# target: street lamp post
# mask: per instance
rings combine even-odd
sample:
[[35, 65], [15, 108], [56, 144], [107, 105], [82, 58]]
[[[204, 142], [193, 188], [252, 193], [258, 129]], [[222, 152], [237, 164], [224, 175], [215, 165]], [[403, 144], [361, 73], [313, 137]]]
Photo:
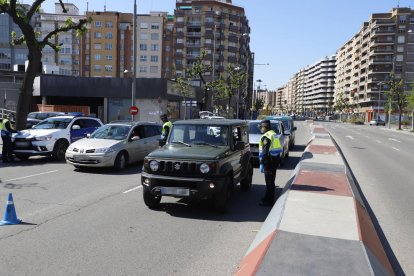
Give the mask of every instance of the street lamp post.
[[[215, 58], [216, 52], [216, 24], [214, 24], [213, 37], [213, 59], [212, 64], [213, 68], [212, 77], [212, 82], [216, 81], [215, 80], [215, 62], [216, 56]], [[215, 112], [214, 107], [214, 88], [212, 85], [211, 93], [212, 95], [211, 100], [212, 98], [212, 103], [213, 113]]]
[[[236, 118], [239, 119], [239, 110], [240, 94], [240, 84], [238, 80], [237, 87], [237, 93], [236, 110]], [[240, 67], [237, 67], [233, 69], [238, 72], [238, 74], [241, 68]]]
[[380, 114], [379, 116], [380, 112], [380, 99], [382, 87], [382, 85], [385, 83], [381, 82], [380, 82], [378, 83], [379, 87], [378, 96], [378, 100], [377, 115], [377, 120], [379, 120]]
[[[137, 48], [136, 41], [137, 43], [136, 34], [136, 25], [137, 9], [136, 0], [134, 0], [134, 4], [133, 31], [133, 67], [132, 86], [132, 106], [135, 106], [135, 101], [136, 97], [135, 92], [136, 94], [136, 64]], [[133, 122], [134, 120], [134, 115], [131, 115], [132, 119]]]

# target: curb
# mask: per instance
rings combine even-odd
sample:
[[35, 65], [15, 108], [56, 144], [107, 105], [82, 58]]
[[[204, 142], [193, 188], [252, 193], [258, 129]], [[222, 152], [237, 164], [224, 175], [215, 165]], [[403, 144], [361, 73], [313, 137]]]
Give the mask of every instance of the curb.
[[313, 136], [308, 143], [301, 160], [296, 167], [284, 189], [246, 253], [235, 275], [239, 276], [250, 275], [389, 275], [395, 275], [377, 232], [343, 156], [328, 132], [320, 125], [308, 121]]

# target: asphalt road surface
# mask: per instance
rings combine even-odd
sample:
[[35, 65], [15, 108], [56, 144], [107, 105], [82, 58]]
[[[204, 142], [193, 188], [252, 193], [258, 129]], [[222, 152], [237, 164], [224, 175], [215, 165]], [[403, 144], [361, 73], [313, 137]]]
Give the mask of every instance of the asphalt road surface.
[[[135, 164], [118, 173], [107, 170], [97, 170], [79, 171], [64, 163], [53, 162], [46, 158], [41, 157], [5, 165], [0, 162], [0, 215], [3, 215], [8, 193], [13, 193], [14, 203], [18, 217], [24, 221], [19, 225], [0, 227], [0, 266], [2, 275], [229, 275], [233, 274], [270, 210], [257, 204], [265, 192], [264, 177], [255, 167], [252, 190], [246, 194], [238, 190], [233, 197], [229, 213], [222, 215], [215, 213], [206, 203], [190, 206], [174, 198], [162, 199], [160, 210], [154, 211], [149, 209], [144, 205], [139, 181], [141, 164]], [[310, 137], [309, 129], [304, 122], [297, 122], [298, 130], [296, 134], [296, 147], [291, 153], [287, 164], [277, 172], [277, 184], [282, 188], [289, 178], [303, 151]]]
[[[413, 236], [414, 222], [414, 202], [413, 198], [414, 192], [414, 165], [414, 135], [396, 131], [389, 130], [385, 127], [331, 123], [322, 123], [339, 145], [365, 196], [383, 232], [385, 240], [397, 260], [392, 260], [397, 270], [397, 274], [404, 273], [408, 275], [414, 275], [414, 240]], [[398, 270], [398, 266], [401, 266], [402, 270]]]

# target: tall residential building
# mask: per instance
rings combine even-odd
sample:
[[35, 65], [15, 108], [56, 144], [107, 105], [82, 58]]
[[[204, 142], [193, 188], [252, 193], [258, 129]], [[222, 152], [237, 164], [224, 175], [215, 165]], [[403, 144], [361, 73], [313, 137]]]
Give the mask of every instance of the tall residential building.
[[338, 50], [337, 73], [338, 82], [335, 88], [337, 97], [343, 94], [346, 100], [353, 105], [353, 111], [359, 114], [367, 120], [384, 112], [384, 105], [387, 101], [384, 91], [388, 89], [387, 83], [390, 79], [391, 72], [394, 71], [396, 79], [404, 79], [406, 91], [411, 90], [411, 86], [414, 81], [414, 13], [410, 8], [395, 8], [387, 13], [380, 13], [372, 14], [369, 22], [364, 22], [363, 26], [357, 34], [347, 42]]
[[163, 33], [162, 50], [162, 62], [161, 77], [163, 78], [172, 79], [175, 72], [173, 72], [174, 64], [174, 38], [175, 34], [174, 29], [174, 15], [167, 15], [163, 28], [164, 29]]
[[297, 73], [295, 74], [296, 88], [294, 102], [295, 100], [295, 108], [294, 113], [298, 113], [303, 114], [304, 112], [304, 92], [305, 78], [305, 74], [303, 69], [302, 69]]
[[[50, 40], [50, 42], [61, 47], [61, 51], [57, 52], [47, 44], [42, 51], [42, 63], [44, 72], [65, 75], [80, 76], [80, 40], [75, 29], [68, 32], [62, 33]], [[65, 6], [67, 13], [63, 13], [60, 3], [55, 3], [55, 14], [51, 14], [42, 12], [36, 17], [35, 30], [40, 34], [40, 38], [42, 39], [51, 32], [65, 24], [66, 21], [70, 18], [76, 23], [78, 23], [80, 19], [84, 19], [86, 17], [79, 14], [79, 9], [74, 4], [66, 3]]]
[[[24, 66], [27, 59], [28, 50], [25, 44], [19, 45], [13, 45], [12, 40], [12, 32], [16, 32], [16, 37], [21, 37], [22, 33], [19, 27], [15, 24], [13, 22], [12, 18], [7, 14], [0, 14], [0, 69], [7, 70], [13, 70], [13, 65], [22, 65]], [[26, 5], [28, 9], [31, 6]]]
[[284, 100], [285, 90], [287, 89], [287, 85], [284, 85], [284, 86], [277, 88], [275, 95], [276, 98], [275, 105], [274, 109], [276, 114], [280, 114], [283, 113], [284, 104]]
[[324, 58], [314, 64], [304, 68], [305, 77], [303, 98], [305, 111], [314, 113], [325, 114], [332, 110], [334, 103], [335, 72], [335, 65], [336, 59], [335, 55]]
[[133, 15], [129, 13], [110, 12], [105, 11], [103, 12], [87, 12], [86, 15], [87, 18], [91, 17], [93, 21], [88, 27], [88, 32], [83, 36], [81, 47], [81, 76], [90, 77], [121, 77], [125, 76], [130, 77], [132, 68], [132, 27]]
[[[253, 65], [253, 57], [249, 45], [249, 36], [250, 30], [248, 21], [243, 8], [233, 5], [231, 0], [222, 1], [214, 0], [177, 0], [175, 12], [175, 43], [174, 48], [175, 68], [177, 76], [185, 75], [186, 69], [191, 67], [204, 48], [207, 52], [205, 61], [206, 65], [211, 65], [214, 69], [212, 73], [205, 76], [205, 81], [217, 80], [221, 74], [225, 74], [227, 65], [238, 68], [249, 74]], [[201, 86], [200, 79], [195, 79], [191, 84]], [[246, 90], [248, 94], [251, 92], [252, 83], [251, 82]], [[247, 80], [251, 81], [252, 79], [249, 75]], [[243, 97], [243, 92], [240, 96]]]

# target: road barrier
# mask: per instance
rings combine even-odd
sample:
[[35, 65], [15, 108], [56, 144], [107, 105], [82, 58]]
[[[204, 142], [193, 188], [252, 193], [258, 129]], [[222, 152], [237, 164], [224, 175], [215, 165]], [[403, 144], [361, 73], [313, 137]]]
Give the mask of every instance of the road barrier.
[[237, 276], [252, 275], [394, 275], [393, 269], [385, 252], [369, 214], [346, 164], [328, 132], [321, 126], [308, 121], [313, 136], [310, 140], [299, 162], [256, 237], [244, 257], [236, 274]]

